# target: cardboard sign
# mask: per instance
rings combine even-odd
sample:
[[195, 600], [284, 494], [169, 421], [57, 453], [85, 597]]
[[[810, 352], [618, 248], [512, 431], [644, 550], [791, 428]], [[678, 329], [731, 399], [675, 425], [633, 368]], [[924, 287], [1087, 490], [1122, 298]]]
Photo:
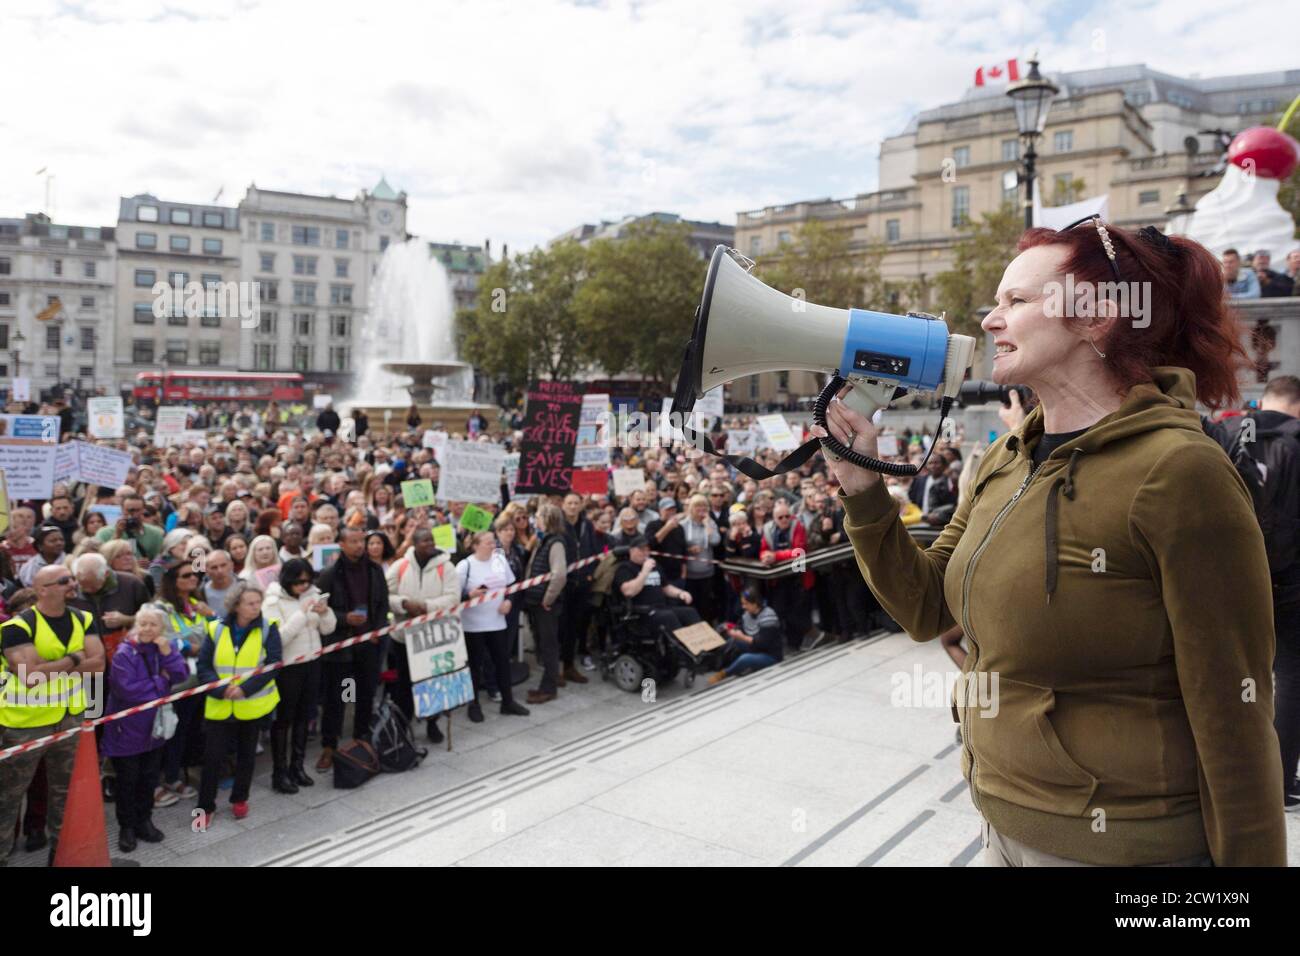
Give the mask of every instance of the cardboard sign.
[[160, 447], [181, 442], [183, 433], [187, 430], [189, 410], [183, 406], [162, 406], [156, 409], [154, 436], [154, 445]]
[[10, 397], [12, 401], [19, 402], [29, 402], [31, 399], [31, 387], [29, 378], [23, 377], [12, 379], [10, 391]]
[[457, 546], [455, 530], [450, 524], [433, 525], [432, 533], [435, 545], [442, 550], [449, 552], [454, 552]]
[[459, 615], [448, 615], [402, 630], [412, 682], [417, 682], [465, 668], [469, 662]]
[[726, 642], [708, 623], [702, 621], [695, 624], [673, 630], [674, 637], [687, 648], [692, 655], [697, 657], [701, 654], [719, 647], [725, 646]]
[[516, 487], [521, 494], [565, 494], [571, 489], [574, 449], [583, 397], [576, 382], [542, 381], [534, 384], [528, 393], [522, 439], [520, 446], [521, 461]]
[[489, 530], [493, 522], [493, 516], [490, 512], [470, 503], [465, 508], [460, 518], [459, 525], [460, 529], [476, 533]]
[[424, 478], [401, 482], [401, 489], [404, 507], [409, 508], [435, 505], [435, 497], [431, 479]]
[[580, 412], [578, 433], [574, 451], [573, 464], [575, 468], [607, 467], [609, 463], [609, 449], [607, 441], [607, 433], [609, 422], [609, 394], [588, 394], [583, 397]]
[[123, 402], [120, 397], [98, 397], [88, 399], [87, 404], [88, 421], [87, 430], [91, 437], [105, 439], [120, 438], [124, 437], [125, 426]]
[[595, 470], [575, 469], [572, 474], [572, 491], [579, 494], [607, 495], [609, 481], [607, 472], [603, 469]]
[[491, 443], [448, 441], [439, 456], [440, 469], [437, 496], [442, 501], [495, 502], [500, 500], [500, 483], [506, 452], [501, 446]]
[[0, 415], [0, 469], [7, 478], [9, 494], [16, 499], [48, 499], [52, 494], [61, 420], [56, 416]]
[[645, 481], [645, 474], [643, 469], [637, 468], [620, 468], [613, 471], [613, 481], [615, 494], [624, 498], [637, 489], [644, 489]]
[[89, 484], [115, 488], [125, 483], [133, 461], [129, 452], [77, 440], [57, 446], [54, 471], [54, 482], [73, 480]]
[[778, 413], [769, 415], [759, 416], [757, 421], [762, 428], [767, 438], [768, 445], [778, 451], [793, 451], [799, 447], [799, 442], [792, 432], [783, 415]]

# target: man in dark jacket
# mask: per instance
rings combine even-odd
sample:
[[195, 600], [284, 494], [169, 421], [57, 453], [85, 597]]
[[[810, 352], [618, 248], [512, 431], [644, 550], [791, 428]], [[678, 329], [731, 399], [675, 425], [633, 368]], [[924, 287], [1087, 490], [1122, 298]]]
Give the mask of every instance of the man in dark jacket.
[[914, 478], [908, 490], [909, 499], [920, 508], [925, 522], [931, 525], [941, 527], [950, 521], [955, 511], [957, 496], [955, 485], [945, 473], [948, 466], [947, 460], [937, 452], [928, 459], [925, 473]]
[[324, 407], [317, 417], [316, 422], [316, 426], [320, 431], [328, 436], [333, 436], [337, 434], [341, 421], [338, 413], [334, 410], [331, 402]]
[[[564, 607], [560, 622], [561, 659], [563, 680], [581, 684], [589, 681], [575, 666], [575, 658], [580, 655], [585, 669], [594, 669], [588, 650], [587, 637], [593, 610], [589, 602], [592, 575], [596, 567], [594, 563], [570, 574], [564, 595]], [[562, 509], [565, 519], [565, 552], [568, 565], [595, 554], [594, 527], [583, 511], [583, 496], [571, 492], [563, 498]]]
[[[330, 644], [383, 627], [388, 623], [389, 595], [383, 569], [366, 556], [364, 530], [346, 526], [339, 531], [341, 554], [338, 560], [321, 574], [317, 584], [321, 591], [329, 594], [328, 604], [340, 622], [333, 633], [322, 637], [322, 643]], [[369, 739], [374, 695], [378, 685], [381, 661], [376, 638], [323, 656], [325, 698], [321, 731], [322, 753], [316, 767], [322, 772], [330, 769], [343, 725], [346, 679], [354, 682], [355, 696], [347, 695], [354, 703], [353, 738]]]
[[661, 553], [657, 560], [662, 579], [668, 583], [680, 585], [683, 578], [682, 559], [666, 557], [666, 555], [687, 555], [687, 544], [676, 499], [664, 496], [658, 503], [659, 518], [649, 523], [646, 527], [645, 535], [653, 551]]

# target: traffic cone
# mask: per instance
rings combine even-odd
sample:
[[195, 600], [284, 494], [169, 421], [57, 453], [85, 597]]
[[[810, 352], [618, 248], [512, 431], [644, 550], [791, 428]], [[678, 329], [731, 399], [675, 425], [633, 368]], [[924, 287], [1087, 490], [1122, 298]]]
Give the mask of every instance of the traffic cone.
[[65, 807], [62, 827], [57, 836], [57, 846], [53, 865], [57, 867], [111, 867], [106, 828], [104, 804], [99, 771], [100, 764], [93, 730], [88, 729], [80, 734]]

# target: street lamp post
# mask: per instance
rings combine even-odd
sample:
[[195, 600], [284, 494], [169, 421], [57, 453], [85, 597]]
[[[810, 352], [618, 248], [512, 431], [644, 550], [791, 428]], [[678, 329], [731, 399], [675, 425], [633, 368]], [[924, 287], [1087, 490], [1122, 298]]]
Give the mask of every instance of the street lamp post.
[[1025, 79], [1011, 85], [1006, 92], [1013, 102], [1019, 133], [1026, 141], [1022, 179], [1026, 186], [1024, 205], [1026, 230], [1033, 227], [1033, 186], [1037, 154], [1034, 147], [1038, 137], [1042, 135], [1053, 98], [1059, 92], [1059, 88], [1041, 76], [1036, 54], [1030, 60], [1030, 71]]

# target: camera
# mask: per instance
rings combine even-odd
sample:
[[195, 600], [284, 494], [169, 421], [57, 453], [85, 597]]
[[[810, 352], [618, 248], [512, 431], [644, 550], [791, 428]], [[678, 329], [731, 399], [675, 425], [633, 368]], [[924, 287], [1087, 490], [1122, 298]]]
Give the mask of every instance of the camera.
[[959, 389], [958, 401], [961, 406], [982, 405], [997, 400], [1005, 407], [1011, 407], [1010, 395], [1013, 390], [1019, 394], [1022, 407], [1029, 409], [1033, 400], [1033, 391], [1026, 386], [1020, 385], [999, 385], [995, 382], [984, 380], [971, 380], [962, 383]]

